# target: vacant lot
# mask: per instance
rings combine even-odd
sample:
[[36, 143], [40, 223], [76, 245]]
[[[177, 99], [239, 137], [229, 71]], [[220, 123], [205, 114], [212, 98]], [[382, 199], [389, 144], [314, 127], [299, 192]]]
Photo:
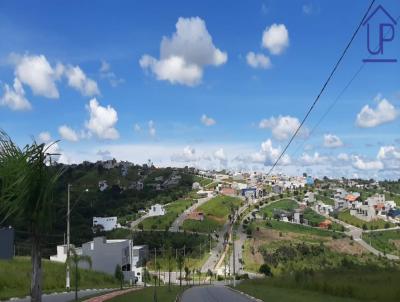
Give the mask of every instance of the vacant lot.
[[274, 212], [275, 210], [279, 210], [290, 211], [295, 209], [299, 207], [298, 206], [297, 202], [291, 199], [284, 199], [277, 201], [270, 204], [264, 207], [260, 210], [260, 212], [266, 214], [267, 217], [273, 217]]
[[373, 232], [363, 234], [363, 239], [377, 249], [383, 252], [389, 253], [391, 254], [400, 255], [400, 230], [393, 230], [389, 231]]
[[394, 227], [395, 225], [391, 223], [385, 221], [381, 219], [378, 219], [373, 221], [367, 222], [360, 219], [350, 214], [349, 210], [345, 210], [347, 211], [340, 212], [338, 218], [343, 221], [347, 223], [355, 226], [361, 228], [363, 228], [363, 226], [368, 229], [383, 229], [387, 226], [390, 227]]
[[232, 208], [238, 208], [242, 201], [238, 198], [226, 196], [221, 195], [214, 198], [197, 208], [197, 211], [203, 212], [205, 218], [203, 221], [199, 221], [190, 219], [185, 220], [183, 224], [183, 228], [184, 230], [210, 233], [219, 230], [225, 223], [228, 219], [228, 217], [231, 212]]

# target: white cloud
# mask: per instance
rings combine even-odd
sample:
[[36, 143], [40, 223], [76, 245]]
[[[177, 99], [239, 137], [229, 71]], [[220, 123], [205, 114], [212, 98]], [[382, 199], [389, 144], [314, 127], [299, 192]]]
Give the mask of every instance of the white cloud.
[[[257, 152], [250, 154], [250, 156], [240, 156], [235, 159], [244, 162], [249, 162], [257, 164], [262, 164], [266, 166], [273, 165], [278, 158], [281, 152], [281, 147], [273, 147], [272, 141], [269, 139], [261, 143], [261, 149]], [[278, 164], [279, 166], [284, 165], [288, 165], [292, 162], [290, 158], [287, 154], [283, 155]]]
[[214, 157], [219, 160], [225, 160], [227, 159], [223, 148], [221, 148], [217, 150], [214, 153]]
[[289, 45], [289, 36], [287, 28], [284, 24], [272, 24], [271, 26], [266, 28], [263, 33], [262, 40], [262, 46], [268, 49], [272, 54], [277, 55], [281, 54]]
[[87, 77], [86, 75], [79, 66], [70, 66], [70, 65], [66, 67], [64, 73], [68, 80], [68, 85], [73, 88], [79, 91], [82, 95], [87, 96], [92, 96], [99, 95], [100, 93], [96, 82], [93, 80]]
[[156, 131], [155, 124], [153, 120], [151, 120], [148, 122], [148, 126], [149, 134], [151, 137], [155, 137], [156, 135]]
[[350, 158], [348, 154], [346, 153], [341, 153], [337, 155], [337, 159], [341, 160], [342, 161], [348, 161]]
[[171, 161], [184, 162], [191, 162], [196, 161], [199, 159], [196, 153], [196, 152], [195, 148], [189, 146], [185, 146], [182, 152], [177, 154], [172, 155], [171, 159], [173, 160]]
[[45, 131], [43, 132], [41, 132], [38, 136], [38, 142], [41, 143], [49, 143], [52, 139], [51, 134], [49, 132]]
[[[274, 137], [279, 140], [286, 140], [294, 134], [297, 129], [300, 125], [300, 121], [297, 118], [289, 116], [280, 116], [276, 118], [274, 117], [267, 119], [261, 120], [259, 124], [259, 128], [265, 129], [266, 128], [270, 128]], [[299, 131], [298, 135], [302, 137], [308, 137], [308, 129], [303, 126]]]
[[198, 17], [188, 18], [182, 18], [181, 16], [176, 24], [176, 31], [170, 38], [164, 36], [161, 42], [160, 51], [160, 60], [146, 54], [142, 56], [139, 62], [140, 66], [153, 72], [158, 80], [166, 80], [173, 84], [180, 84], [190, 86], [198, 85], [201, 81], [203, 74], [203, 68], [207, 65], [219, 66], [227, 62], [227, 53], [222, 51], [214, 46], [212, 38], [207, 29], [204, 20]]
[[44, 55], [29, 55], [19, 56], [14, 56], [16, 65], [15, 70], [15, 76], [24, 84], [28, 85], [32, 90], [35, 95], [39, 95], [48, 98], [59, 98], [59, 93], [55, 82], [59, 79], [60, 75], [58, 70], [53, 69], [48, 61]]
[[4, 94], [0, 99], [0, 104], [4, 106], [8, 106], [11, 109], [16, 111], [19, 110], [29, 110], [32, 108], [30, 102], [26, 99], [24, 90], [21, 83], [18, 78], [15, 78], [14, 81], [13, 87], [11, 87], [7, 84], [4, 85]]
[[378, 170], [383, 169], [383, 163], [379, 160], [374, 160], [368, 161], [364, 160], [359, 156], [354, 156], [353, 159], [353, 165], [356, 169], [363, 170]]
[[312, 15], [310, 14], [317, 13], [319, 11], [318, 7], [316, 7], [311, 3], [307, 3], [309, 4], [304, 4], [302, 7], [302, 12], [307, 15]]
[[343, 146], [343, 143], [339, 137], [335, 135], [331, 134], [325, 134], [324, 137], [324, 147], [329, 148], [337, 148]]
[[125, 82], [125, 80], [121, 78], [118, 78], [114, 72], [112, 71], [111, 70], [111, 66], [107, 61], [103, 60], [101, 62], [100, 70], [99, 68], [100, 76], [101, 78], [106, 79], [107, 79], [112, 87], [116, 87], [120, 84]]
[[312, 155], [307, 154], [309, 153], [305, 153], [301, 156], [300, 160], [303, 165], [321, 165], [326, 163], [328, 159], [327, 157], [321, 156], [318, 152], [314, 152], [314, 154]]
[[134, 131], [136, 132], [140, 132], [141, 130], [141, 126], [140, 125], [136, 123], [135, 125], [134, 123]]
[[365, 105], [357, 115], [356, 124], [360, 127], [364, 128], [375, 127], [384, 123], [390, 122], [396, 119], [399, 114], [399, 110], [394, 107], [388, 100], [383, 98], [379, 102], [375, 109], [371, 108], [369, 105]]
[[69, 141], [76, 142], [79, 140], [79, 137], [77, 133], [72, 129], [66, 125], [63, 125], [58, 128], [59, 133], [63, 139], [65, 139]]
[[215, 124], [216, 124], [216, 122], [213, 118], [206, 116], [208, 115], [203, 114], [200, 119], [202, 123], [206, 126], [211, 126]]
[[271, 67], [271, 63], [270, 58], [260, 53], [256, 54], [256, 53], [250, 51], [246, 56], [246, 60], [249, 66], [256, 68], [266, 69]]
[[85, 126], [91, 133], [95, 134], [98, 138], [103, 139], [115, 139], [119, 138], [119, 134], [115, 127], [118, 120], [118, 116], [116, 110], [109, 105], [106, 107], [102, 107], [95, 98], [90, 100], [89, 105], [87, 105], [87, 109], [90, 115], [89, 120], [85, 122]]
[[395, 146], [383, 146], [379, 149], [377, 157], [379, 160], [394, 159], [399, 159], [400, 161], [400, 148], [396, 148]]

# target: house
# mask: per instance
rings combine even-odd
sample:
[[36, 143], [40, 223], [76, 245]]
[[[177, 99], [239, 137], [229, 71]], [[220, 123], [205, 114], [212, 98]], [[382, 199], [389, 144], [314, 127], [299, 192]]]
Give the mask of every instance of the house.
[[93, 230], [100, 226], [102, 230], [106, 231], [110, 231], [116, 228], [120, 227], [120, 226], [117, 222], [117, 217], [93, 217]]
[[113, 159], [111, 160], [107, 160], [102, 162], [102, 165], [104, 169], [109, 169], [107, 170], [114, 168], [118, 166], [118, 164], [116, 160], [117, 159]]
[[328, 215], [334, 211], [333, 207], [331, 205], [327, 205], [324, 203], [320, 201], [315, 205], [315, 210], [321, 214], [324, 215]]
[[[50, 261], [65, 263], [67, 258], [67, 245], [65, 244], [63, 245], [58, 245], [57, 248], [57, 254], [55, 255], [51, 255], [50, 257]], [[77, 254], [78, 255], [82, 255], [82, 249], [80, 248], [74, 248], [76, 247], [72, 244], [70, 244], [70, 250], [73, 249], [74, 249]]]
[[276, 194], [280, 194], [283, 193], [283, 188], [279, 185], [276, 184], [272, 186], [272, 192]]
[[157, 204], [156, 204], [152, 206], [151, 207], [148, 214], [149, 217], [157, 216], [161, 216], [165, 215], [166, 212], [163, 205]]
[[102, 192], [108, 188], [108, 185], [106, 180], [103, 180], [98, 182], [98, 187], [101, 192]]
[[195, 190], [200, 190], [201, 188], [201, 187], [200, 183], [196, 182], [195, 181], [192, 185], [192, 189]]
[[241, 195], [245, 197], [250, 199], [254, 199], [257, 198], [257, 189], [255, 188], [245, 188], [247, 189], [242, 189], [241, 191]]
[[307, 192], [305, 195], [304, 199], [303, 200], [304, 202], [308, 204], [316, 202], [315, 201], [315, 194], [312, 192]]
[[236, 190], [232, 188], [226, 187], [225, 187], [221, 189], [220, 192], [222, 195], [231, 196], [236, 196], [237, 194], [236, 195]]
[[15, 233], [13, 228], [12, 227], [8, 227], [6, 228], [0, 228], [0, 259], [3, 260], [9, 260], [13, 258], [14, 254], [14, 243]]
[[[148, 246], [144, 245], [138, 246], [133, 246], [132, 240], [126, 239], [108, 240], [104, 237], [95, 237], [93, 240], [82, 245], [82, 255], [90, 257], [92, 262], [92, 270], [114, 275], [115, 269], [117, 265], [120, 265], [124, 275], [125, 280], [132, 280], [133, 284], [135, 282], [142, 283], [144, 261], [149, 258]], [[89, 268], [87, 263], [81, 261], [78, 265], [82, 268]]]

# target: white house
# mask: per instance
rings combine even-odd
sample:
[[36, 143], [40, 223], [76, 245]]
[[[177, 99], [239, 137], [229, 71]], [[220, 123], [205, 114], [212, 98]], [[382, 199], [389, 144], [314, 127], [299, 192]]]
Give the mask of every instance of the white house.
[[[67, 245], [65, 244], [63, 245], [58, 245], [57, 248], [57, 254], [55, 255], [51, 255], [50, 257], [50, 261], [65, 263], [67, 258]], [[73, 249], [74, 249], [78, 256], [82, 254], [82, 249], [80, 248], [74, 248], [76, 247], [72, 244], [70, 244], [70, 250]]]
[[194, 182], [192, 185], [192, 189], [195, 190], [200, 190], [201, 189], [201, 185], [197, 182]]
[[93, 227], [98, 226], [102, 226], [104, 231], [110, 231], [121, 226], [117, 223], [117, 217], [93, 217]]
[[108, 187], [107, 181], [105, 180], [101, 180], [103, 181], [99, 181], [98, 186], [99, 190], [102, 191], [106, 190]]
[[163, 205], [157, 204], [156, 204], [152, 206], [151, 207], [148, 214], [149, 217], [157, 216], [161, 216], [165, 215], [166, 212]]

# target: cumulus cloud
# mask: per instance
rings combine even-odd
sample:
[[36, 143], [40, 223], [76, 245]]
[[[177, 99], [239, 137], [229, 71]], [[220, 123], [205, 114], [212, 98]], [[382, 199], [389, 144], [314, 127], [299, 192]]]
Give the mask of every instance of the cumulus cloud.
[[75, 130], [74, 130], [66, 125], [63, 125], [58, 128], [58, 129], [60, 136], [64, 139], [65, 139], [69, 141], [76, 142], [79, 140], [79, 137]]
[[246, 60], [248, 65], [254, 68], [267, 69], [271, 67], [271, 63], [270, 58], [260, 53], [257, 53], [257, 54], [251, 51], [246, 55]]
[[15, 111], [21, 110], [29, 110], [31, 109], [31, 105], [29, 101], [27, 100], [25, 96], [25, 92], [19, 79], [15, 77], [13, 87], [11, 87], [7, 84], [4, 85], [4, 94], [0, 99], [0, 104], [4, 106], [8, 106], [11, 109]]
[[[247, 163], [262, 164], [266, 166], [269, 166], [274, 164], [278, 158], [281, 152], [281, 147], [274, 147], [272, 143], [271, 138], [261, 143], [261, 147], [259, 151], [252, 153], [249, 155], [236, 157], [236, 160], [242, 162]], [[290, 157], [286, 154], [282, 156], [282, 157], [278, 165], [290, 165], [291, 161]]]
[[343, 146], [343, 143], [339, 137], [335, 135], [331, 134], [325, 134], [324, 137], [324, 147], [329, 148], [337, 148]]
[[206, 126], [211, 126], [215, 124], [216, 124], [216, 122], [213, 118], [206, 116], [208, 115], [203, 114], [200, 119], [202, 123]]
[[156, 135], [156, 131], [155, 124], [153, 120], [150, 120], [148, 123], [148, 128], [149, 134], [151, 137], [155, 137]]
[[314, 152], [314, 154], [312, 155], [307, 154], [309, 153], [304, 153], [300, 158], [300, 162], [304, 165], [321, 165], [326, 163], [328, 159], [327, 157], [321, 156], [318, 152]]
[[58, 69], [54, 69], [47, 60], [44, 55], [25, 55], [21, 56], [17, 55], [13, 55], [13, 59], [16, 65], [15, 70], [15, 75], [20, 81], [20, 82], [29, 86], [34, 94], [37, 95], [43, 96], [47, 98], [59, 98], [59, 94], [58, 90], [56, 86], [56, 81], [60, 78], [60, 74]]
[[96, 155], [100, 156], [102, 160], [108, 160], [112, 159], [111, 152], [107, 150], [101, 150], [101, 149], [97, 151]]
[[134, 131], [136, 132], [140, 132], [141, 130], [141, 126], [140, 125], [136, 123], [135, 125], [134, 123]]
[[106, 79], [107, 79], [112, 87], [116, 87], [120, 84], [125, 82], [125, 80], [121, 78], [118, 78], [114, 72], [112, 71], [111, 70], [111, 65], [107, 61], [103, 60], [101, 62], [100, 70], [99, 68], [100, 76], [101, 78]]
[[337, 159], [341, 160], [342, 161], [346, 161], [350, 160], [350, 158], [348, 154], [346, 153], [341, 153], [337, 155]]
[[79, 66], [72, 66], [70, 65], [66, 67], [64, 73], [67, 78], [69, 86], [79, 91], [82, 95], [87, 96], [92, 96], [99, 95], [100, 93], [96, 82], [93, 80], [87, 77], [86, 75]]
[[[278, 118], [273, 117], [266, 119], [261, 120], [259, 124], [259, 128], [265, 129], [266, 128], [270, 128], [272, 132], [273, 137], [279, 140], [286, 140], [294, 134], [297, 129], [300, 125], [300, 121], [297, 118], [289, 116], [280, 116]], [[298, 135], [302, 137], [307, 137], [309, 132], [307, 128], [302, 127], [299, 132]]]
[[222, 51], [214, 46], [212, 38], [207, 29], [204, 20], [198, 17], [188, 18], [184, 18], [180, 17], [176, 24], [176, 32], [170, 37], [163, 37], [160, 48], [160, 58], [158, 59], [146, 54], [142, 56], [139, 62], [140, 66], [145, 70], [149, 70], [155, 75], [158, 80], [166, 80], [173, 84], [180, 84], [190, 86], [198, 85], [202, 81], [203, 70], [206, 65], [211, 65], [218, 66], [227, 62], [227, 53]]
[[262, 46], [267, 49], [272, 53], [270, 54], [278, 55], [282, 53], [289, 45], [289, 34], [287, 29], [284, 24], [277, 24], [273, 23], [270, 27], [266, 27], [263, 33], [262, 40]]
[[52, 139], [51, 134], [47, 131], [43, 131], [45, 132], [41, 132], [38, 136], [38, 142], [41, 143], [49, 143]]
[[89, 101], [89, 105], [86, 106], [90, 116], [89, 120], [85, 122], [85, 126], [91, 134], [95, 134], [98, 138], [103, 139], [115, 139], [119, 138], [119, 134], [115, 126], [118, 120], [118, 116], [116, 110], [109, 105], [106, 107], [101, 106], [95, 98], [94, 98]]
[[399, 159], [400, 161], [400, 148], [396, 148], [395, 146], [383, 146], [379, 149], [377, 157], [379, 160], [392, 159]]
[[196, 153], [196, 152], [195, 148], [188, 146], [186, 146], [181, 153], [175, 154], [171, 156], [172, 161], [183, 162], [191, 162], [196, 161], [199, 159]]
[[353, 156], [353, 167], [359, 170], [379, 170], [383, 169], [383, 163], [379, 160], [370, 160], [370, 161], [362, 159], [360, 156]]
[[369, 105], [365, 105], [357, 115], [356, 125], [360, 127], [365, 128], [375, 127], [382, 124], [390, 122], [396, 119], [399, 114], [399, 110], [395, 108], [393, 104], [391, 104], [388, 100], [383, 98], [378, 103], [375, 109], [371, 108]]
[[219, 160], [226, 160], [226, 156], [224, 152], [224, 149], [222, 148], [219, 149], [214, 152], [214, 157]]

